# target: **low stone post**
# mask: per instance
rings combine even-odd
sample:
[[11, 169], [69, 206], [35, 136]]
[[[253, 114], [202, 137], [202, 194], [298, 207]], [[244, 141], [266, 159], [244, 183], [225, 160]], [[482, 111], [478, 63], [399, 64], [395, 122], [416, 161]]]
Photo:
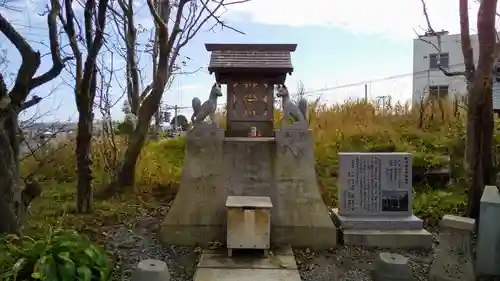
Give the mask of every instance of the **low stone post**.
[[496, 186], [486, 186], [483, 192], [480, 205], [480, 212], [477, 242], [476, 249], [476, 273], [489, 275], [500, 276], [500, 225], [497, 220], [500, 216], [500, 193]]
[[374, 268], [371, 273], [374, 281], [413, 281], [412, 271], [408, 263], [408, 258], [398, 254], [392, 253], [388, 253], [384, 252], [379, 254], [378, 258], [374, 264]]
[[151, 259], [141, 260], [137, 266], [137, 268], [132, 274], [131, 281], [170, 281], [170, 274], [167, 266], [165, 262], [157, 260]]
[[430, 269], [429, 277], [429, 281], [475, 281], [475, 276], [471, 248], [471, 235], [475, 228], [475, 221], [474, 219], [450, 215], [445, 215], [440, 223], [439, 243], [435, 250], [436, 254]]

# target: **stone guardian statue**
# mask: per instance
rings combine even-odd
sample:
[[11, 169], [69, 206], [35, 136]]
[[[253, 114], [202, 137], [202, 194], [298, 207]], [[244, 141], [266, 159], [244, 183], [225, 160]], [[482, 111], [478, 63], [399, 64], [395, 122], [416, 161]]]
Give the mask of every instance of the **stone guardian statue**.
[[220, 83], [215, 83], [212, 87], [210, 92], [209, 99], [202, 104], [199, 98], [195, 96], [192, 100], [193, 113], [191, 117], [191, 121], [194, 126], [203, 123], [206, 117], [210, 116], [211, 122], [213, 124], [215, 124], [215, 114], [217, 107], [217, 99], [222, 96], [221, 86]]
[[282, 99], [282, 106], [284, 114], [283, 120], [287, 123], [290, 117], [291, 117], [295, 123], [300, 123], [307, 124], [307, 113], [308, 105], [307, 101], [303, 98], [299, 99], [298, 105], [291, 101], [289, 93], [285, 85], [278, 85], [278, 91], [277, 96]]

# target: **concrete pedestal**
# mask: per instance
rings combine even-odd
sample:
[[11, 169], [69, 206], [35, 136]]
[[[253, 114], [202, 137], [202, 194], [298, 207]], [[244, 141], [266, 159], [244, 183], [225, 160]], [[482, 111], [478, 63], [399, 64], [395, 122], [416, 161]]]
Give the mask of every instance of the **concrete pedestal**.
[[325, 249], [337, 245], [337, 230], [332, 221], [320, 194], [316, 183], [315, 162], [312, 135], [309, 130], [290, 128], [275, 132], [275, 138], [224, 138], [221, 130], [209, 127], [193, 129], [208, 132], [198, 134], [211, 137], [197, 138], [188, 138], [184, 167], [179, 192], [162, 226], [161, 238], [165, 243], [190, 245], [197, 244], [205, 245], [212, 241], [225, 241], [225, 210], [224, 204], [227, 196], [262, 196], [271, 198], [273, 206], [271, 217], [271, 244], [289, 244], [295, 247], [301, 246], [316, 249]]

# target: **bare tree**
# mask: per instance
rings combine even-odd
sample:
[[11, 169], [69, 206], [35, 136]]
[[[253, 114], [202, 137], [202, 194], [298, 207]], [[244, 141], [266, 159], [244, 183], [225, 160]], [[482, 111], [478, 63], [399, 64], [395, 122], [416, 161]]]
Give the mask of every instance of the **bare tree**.
[[[130, 93], [135, 99], [141, 101], [135, 111], [137, 116], [137, 124], [128, 144], [120, 170], [116, 180], [112, 182], [102, 195], [108, 197], [124, 190], [124, 186], [133, 186], [136, 163], [146, 139], [153, 115], [157, 112], [166, 86], [171, 83], [175, 73], [179, 70], [178, 59], [181, 51], [209, 20], [215, 21], [215, 25], [241, 32], [225, 24], [220, 18], [220, 11], [231, 5], [246, 2], [250, 0], [237, 0], [229, 1], [225, 0], [215, 1], [206, 0], [198, 1], [181, 0], [177, 1], [162, 1], [159, 6], [152, 0], [148, 0], [148, 6], [155, 23], [156, 39], [154, 43], [157, 47], [158, 55], [154, 63], [156, 67], [153, 76], [153, 81], [141, 94], [137, 91]], [[129, 10], [133, 6], [127, 5]]]
[[114, 56], [112, 52], [109, 63], [103, 63], [104, 59], [99, 60], [99, 68], [100, 84], [97, 91], [97, 96], [98, 100], [96, 104], [101, 113], [102, 119], [100, 133], [97, 137], [99, 152], [104, 163], [104, 167], [109, 179], [114, 179], [118, 170], [119, 158], [119, 152], [115, 135], [115, 126], [112, 119], [111, 109], [121, 100], [123, 96], [117, 97], [114, 101], [111, 95], [111, 83], [114, 76]]
[[[71, 50], [75, 58], [76, 64], [74, 73], [75, 77], [74, 91], [76, 104], [79, 115], [76, 145], [77, 169], [78, 177], [76, 211], [82, 213], [87, 213], [92, 211], [92, 167], [91, 152], [93, 125], [94, 116], [93, 112], [94, 100], [96, 95], [98, 70], [96, 63], [100, 50], [104, 43], [106, 16], [108, 4], [109, 0], [86, 0], [84, 4], [83, 27], [83, 35], [77, 32], [76, 27], [80, 28], [82, 26], [77, 18], [73, 9], [73, 0], [64, 0], [65, 14], [59, 13], [59, 19], [67, 36]], [[86, 57], [85, 59], [81, 48], [85, 48]]]
[[[46, 72], [39, 76], [35, 76], [41, 64], [41, 54], [33, 49], [24, 37], [20, 35], [4, 16], [0, 13], [0, 30], [21, 55], [22, 60], [21, 65], [17, 72], [15, 82], [9, 90], [3, 76], [0, 72], [0, 233], [10, 233], [19, 232], [23, 214], [32, 200], [41, 193], [40, 185], [36, 182], [22, 181], [19, 174], [20, 152], [20, 142], [19, 115], [21, 111], [40, 102], [40, 98], [35, 98], [28, 102], [25, 101], [32, 90], [54, 79], [61, 73], [68, 58], [61, 59], [60, 48], [57, 36], [58, 32], [56, 22], [59, 11], [59, 6], [54, 4], [54, 0], [46, 13], [50, 44], [50, 50], [52, 61], [52, 67]], [[7, 0], [0, 4], [8, 4]]]
[[[467, 0], [459, 0], [459, 7], [462, 51], [466, 70], [457, 72], [450, 72], [440, 66], [441, 71], [448, 76], [466, 76], [468, 94], [467, 103], [467, 126], [466, 133], [465, 166], [468, 182], [468, 216], [478, 219], [479, 215], [479, 207], [481, 195], [485, 185], [494, 183], [492, 156], [493, 120], [492, 95], [492, 77], [494, 65], [498, 62], [500, 54], [500, 45], [497, 41], [497, 33], [495, 26], [497, 0], [482, 0], [479, 5], [477, 27], [479, 46], [479, 52], [477, 66], [475, 65], [470, 35], [470, 27]], [[440, 53], [441, 49], [441, 39], [439, 33], [435, 32], [431, 25], [424, 0], [422, 0], [423, 10], [429, 30], [426, 35], [435, 36], [438, 44], [429, 41]]]

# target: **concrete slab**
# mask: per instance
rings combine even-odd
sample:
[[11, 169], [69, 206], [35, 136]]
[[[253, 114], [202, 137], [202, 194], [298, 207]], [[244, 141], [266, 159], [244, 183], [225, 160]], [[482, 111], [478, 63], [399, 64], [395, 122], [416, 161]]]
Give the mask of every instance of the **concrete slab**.
[[[293, 250], [290, 246], [280, 245], [275, 245], [269, 249], [269, 253], [272, 254], [277, 255], [294, 256]], [[206, 249], [202, 251], [205, 254], [212, 254], [227, 255], [227, 249]], [[235, 251], [236, 256], [238, 252], [235, 249]]]
[[258, 280], [261, 281], [274, 280], [301, 281], [300, 276], [298, 272], [296, 262], [291, 247], [287, 246], [282, 246], [270, 250], [270, 255], [267, 257], [240, 255], [236, 251], [234, 256], [229, 258], [226, 251], [220, 250], [204, 250], [197, 266], [197, 270], [194, 276], [194, 281], [223, 281], [227, 280], [252, 281]]
[[238, 269], [244, 269], [248, 268], [255, 269], [277, 269], [281, 268], [290, 269], [297, 269], [297, 267], [294, 256], [271, 255], [267, 258], [249, 257], [241, 257], [235, 256], [230, 258], [226, 255], [214, 254], [203, 254], [200, 259], [198, 264], [198, 268], [215, 268]]
[[236, 280], [241, 281], [253, 281], [257, 280], [262, 281], [300, 281], [301, 279], [299, 274], [297, 270], [283, 269], [223, 269], [205, 268], [201, 268], [196, 271], [194, 277], [194, 281], [232, 281]]
[[387, 248], [404, 248], [409, 249], [411, 248], [432, 249], [432, 234], [423, 229], [419, 230], [373, 230], [345, 229], [343, 232], [344, 245]]

